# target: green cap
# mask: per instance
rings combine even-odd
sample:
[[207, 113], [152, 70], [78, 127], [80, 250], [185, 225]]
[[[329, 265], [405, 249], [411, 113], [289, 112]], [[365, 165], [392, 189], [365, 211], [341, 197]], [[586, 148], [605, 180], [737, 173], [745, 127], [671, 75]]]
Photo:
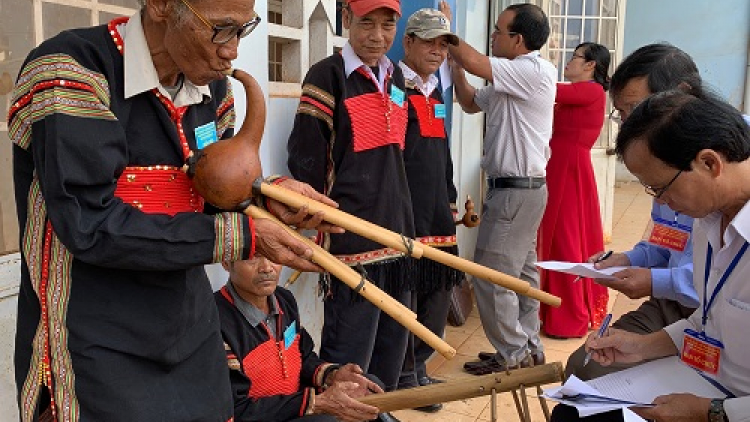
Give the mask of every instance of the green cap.
[[458, 37], [450, 31], [450, 23], [443, 13], [437, 10], [428, 8], [424, 8], [415, 12], [409, 17], [406, 25], [405, 34], [409, 35], [413, 34], [422, 39], [430, 40], [444, 35], [447, 36], [449, 44], [458, 45], [459, 41]]

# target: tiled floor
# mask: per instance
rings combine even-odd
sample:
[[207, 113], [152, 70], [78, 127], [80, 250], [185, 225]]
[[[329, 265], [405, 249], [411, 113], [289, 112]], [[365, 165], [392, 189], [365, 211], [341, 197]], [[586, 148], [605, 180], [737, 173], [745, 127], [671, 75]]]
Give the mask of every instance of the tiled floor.
[[[652, 200], [638, 183], [624, 183], [615, 189], [614, 211], [612, 240], [606, 247], [615, 251], [627, 250], [640, 240], [649, 222]], [[446, 333], [446, 341], [457, 350], [457, 355], [450, 361], [436, 354], [428, 363], [428, 369], [431, 375], [446, 380], [470, 376], [463, 371], [462, 366], [464, 362], [476, 359], [477, 352], [493, 350], [485, 336], [477, 312], [476, 307], [464, 326], [458, 327], [448, 327]], [[393, 414], [404, 422], [432, 421], [467, 422], [490, 421], [491, 415], [489, 395], [475, 398], [447, 403], [440, 412], [429, 414], [412, 410], [398, 411]], [[569, 354], [582, 344], [583, 339], [557, 340], [543, 337], [547, 362], [559, 361], [565, 363]], [[637, 307], [642, 300], [632, 300], [616, 291], [611, 291], [609, 304], [615, 320], [624, 313]], [[519, 421], [511, 393], [498, 394], [497, 413], [499, 421]], [[529, 388], [529, 405], [533, 421], [544, 421], [542, 410], [538, 400], [533, 395], [533, 390]]]

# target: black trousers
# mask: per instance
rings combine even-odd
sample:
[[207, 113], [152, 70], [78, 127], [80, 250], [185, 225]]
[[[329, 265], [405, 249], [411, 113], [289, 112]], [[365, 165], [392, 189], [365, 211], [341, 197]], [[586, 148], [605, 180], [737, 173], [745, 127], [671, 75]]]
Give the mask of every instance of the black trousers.
[[[377, 376], [383, 383], [387, 392], [397, 388], [407, 346], [408, 330], [368, 301], [364, 299], [337, 279], [333, 279], [331, 283], [341, 283], [324, 302], [324, 324], [321, 335], [320, 356], [324, 361], [343, 364], [356, 363], [366, 372]], [[411, 300], [411, 291], [406, 291], [399, 293], [388, 293], [409, 308]]]
[[[440, 289], [428, 292], [412, 292], [412, 309], [417, 315], [417, 320], [439, 337], [443, 336], [445, 330], [450, 301], [450, 290], [444, 289]], [[418, 386], [418, 378], [427, 377], [426, 362], [434, 352], [433, 348], [409, 332], [409, 340], [399, 383], [399, 388], [406, 388]]]

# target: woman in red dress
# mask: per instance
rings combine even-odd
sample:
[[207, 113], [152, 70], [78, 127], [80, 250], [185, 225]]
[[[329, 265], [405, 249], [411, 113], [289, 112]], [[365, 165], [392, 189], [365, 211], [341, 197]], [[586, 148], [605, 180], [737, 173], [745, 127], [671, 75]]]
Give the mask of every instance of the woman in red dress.
[[[609, 81], [608, 71], [610, 62], [610, 54], [605, 46], [594, 43], [583, 43], [577, 46], [564, 71], [564, 76], [572, 83], [558, 83], [554, 119], [553, 134], [550, 142], [551, 154], [547, 167], [548, 204], [539, 230], [538, 245], [540, 260], [555, 260], [573, 262], [584, 262], [593, 254], [603, 250], [603, 234], [596, 183], [591, 158], [591, 149], [597, 140], [604, 122], [606, 97]], [[542, 270], [542, 286], [546, 292], [562, 297], [562, 307], [555, 308], [542, 304], [541, 309], [542, 330], [549, 336], [564, 338], [584, 336], [590, 327], [597, 327], [607, 312], [608, 289], [588, 279], [581, 279], [575, 282], [575, 276]]]

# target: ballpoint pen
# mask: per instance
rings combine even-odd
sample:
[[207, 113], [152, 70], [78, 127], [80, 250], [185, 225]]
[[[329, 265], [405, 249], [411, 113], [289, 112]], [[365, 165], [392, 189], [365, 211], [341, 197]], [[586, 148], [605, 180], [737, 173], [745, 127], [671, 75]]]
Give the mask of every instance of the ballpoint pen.
[[[597, 263], [601, 262], [605, 260], [610, 257], [613, 253], [613, 252], [614, 251], [610, 250], [605, 252], [594, 261], [594, 264]], [[582, 277], [583, 276], [578, 276], [574, 279], [574, 283], [575, 282], [579, 281]]]
[[[596, 335], [597, 339], [602, 337], [606, 331], [610, 323], [612, 318], [612, 313], [606, 315], [600, 326]], [[593, 353], [590, 349], [586, 354], [584, 359], [583, 366], [586, 366], [589, 362]]]

